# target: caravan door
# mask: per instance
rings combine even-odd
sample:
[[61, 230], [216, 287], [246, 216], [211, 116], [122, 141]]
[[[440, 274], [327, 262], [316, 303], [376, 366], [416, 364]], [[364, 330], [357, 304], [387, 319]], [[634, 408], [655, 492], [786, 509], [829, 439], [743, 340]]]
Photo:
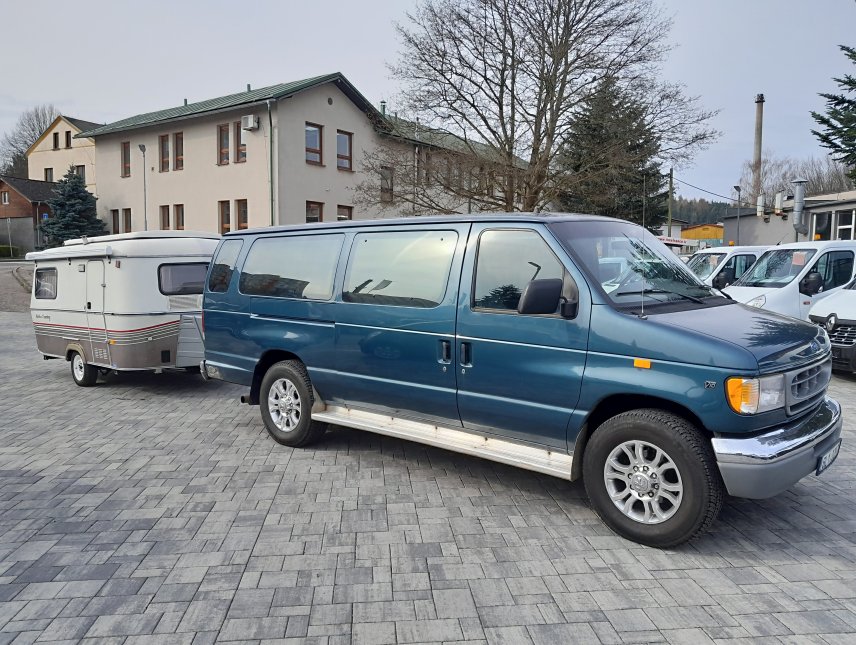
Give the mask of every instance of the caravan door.
[[89, 260], [86, 266], [86, 314], [92, 353], [91, 358], [92, 363], [107, 366], [111, 365], [104, 310], [105, 269], [103, 260]]

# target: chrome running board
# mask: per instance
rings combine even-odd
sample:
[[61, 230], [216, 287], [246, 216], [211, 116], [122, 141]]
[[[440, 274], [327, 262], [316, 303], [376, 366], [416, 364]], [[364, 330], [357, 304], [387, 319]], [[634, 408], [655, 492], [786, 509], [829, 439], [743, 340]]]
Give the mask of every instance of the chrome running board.
[[572, 459], [571, 455], [475, 434], [457, 429], [338, 406], [327, 404], [323, 410], [312, 410], [312, 420], [339, 425], [420, 443], [502, 463], [565, 479], [570, 480]]

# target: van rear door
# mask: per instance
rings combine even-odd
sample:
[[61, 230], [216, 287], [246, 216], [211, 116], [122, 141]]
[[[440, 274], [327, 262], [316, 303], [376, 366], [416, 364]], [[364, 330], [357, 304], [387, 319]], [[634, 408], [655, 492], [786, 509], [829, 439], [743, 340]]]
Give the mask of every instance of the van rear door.
[[541, 315], [521, 315], [517, 313], [518, 301], [528, 282], [535, 279], [571, 277], [560, 258], [565, 254], [556, 243], [549, 244], [540, 225], [494, 224], [474, 224], [463, 270], [459, 297], [456, 350], [458, 361], [458, 407], [465, 428], [567, 450], [567, 426], [579, 397], [587, 347], [591, 304], [588, 288], [579, 275], [576, 280], [580, 293], [579, 309], [575, 319], [562, 318], [558, 313]]

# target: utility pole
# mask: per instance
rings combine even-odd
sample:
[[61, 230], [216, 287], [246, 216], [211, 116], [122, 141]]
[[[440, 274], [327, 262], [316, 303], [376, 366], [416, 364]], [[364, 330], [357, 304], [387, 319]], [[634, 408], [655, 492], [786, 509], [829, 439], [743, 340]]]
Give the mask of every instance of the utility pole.
[[142, 154], [143, 160], [143, 187], [144, 209], [144, 231], [147, 231], [147, 195], [146, 176], [147, 172], [146, 163], [146, 147], [143, 143], [138, 146]]
[[741, 188], [739, 185], [735, 185], [734, 188], [737, 194], [736, 205], [737, 218], [737, 222], [736, 245], [739, 246], [740, 244], [740, 218], [741, 214], [740, 210], [741, 204], [740, 202]]
[[672, 238], [672, 214], [673, 192], [673, 168], [670, 168], [669, 173], [669, 182], [668, 205], [668, 237]]

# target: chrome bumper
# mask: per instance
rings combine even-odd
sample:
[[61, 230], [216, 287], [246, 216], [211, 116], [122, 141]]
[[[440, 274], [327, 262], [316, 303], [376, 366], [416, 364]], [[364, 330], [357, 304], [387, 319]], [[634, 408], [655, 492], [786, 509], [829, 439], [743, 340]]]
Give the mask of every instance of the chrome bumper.
[[754, 437], [716, 437], [711, 441], [723, 480], [729, 493], [733, 496], [760, 499], [771, 497], [787, 489], [815, 470], [819, 456], [834, 446], [840, 437], [842, 425], [840, 405], [833, 399], [825, 398], [822, 404], [810, 415], [793, 424]]

